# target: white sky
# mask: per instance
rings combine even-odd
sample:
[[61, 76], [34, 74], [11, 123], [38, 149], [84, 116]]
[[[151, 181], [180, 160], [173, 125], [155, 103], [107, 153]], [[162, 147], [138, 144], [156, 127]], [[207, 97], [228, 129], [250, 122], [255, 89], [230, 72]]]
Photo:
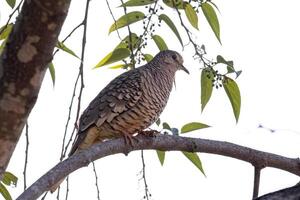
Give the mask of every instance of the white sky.
[[[300, 98], [298, 94], [300, 31], [299, 24], [300, 14], [299, 10], [300, 2], [296, 0], [282, 1], [265, 0], [241, 1], [228, 0], [228, 1], [215, 1], [220, 10], [221, 38], [223, 46], [219, 45], [205, 19], [200, 14], [199, 23], [200, 32], [196, 35], [200, 44], [204, 43], [211, 59], [220, 54], [226, 58], [234, 60], [236, 68], [244, 71], [237, 81], [241, 91], [242, 105], [239, 123], [236, 125], [229, 101], [222, 89], [214, 93], [204, 112], [200, 113], [200, 95], [199, 64], [192, 59], [193, 51], [191, 47], [187, 47], [183, 53], [175, 36], [166, 31], [156, 32], [165, 37], [169, 47], [183, 54], [185, 65], [191, 72], [190, 76], [179, 71], [177, 75], [177, 87], [172, 93], [167, 107], [160, 118], [179, 128], [187, 122], [198, 121], [210, 124], [212, 128], [192, 133], [188, 136], [207, 138], [232, 142], [261, 150], [292, 157], [299, 157], [300, 135], [299, 119], [300, 115]], [[170, 199], [250, 199], [252, 195], [253, 179], [253, 169], [250, 164], [229, 158], [214, 155], [200, 154], [207, 179], [179, 152], [167, 152], [165, 164], [162, 168], [153, 150], [145, 152], [147, 180], [153, 200]], [[78, 60], [64, 53], [58, 53], [54, 61], [56, 69], [56, 85], [53, 89], [49, 73], [46, 76], [36, 105], [29, 119], [30, 149], [29, 148], [28, 184], [33, 182], [58, 162], [66, 119], [74, 81], [78, 70]], [[92, 71], [93, 66], [117, 45], [119, 41], [115, 32], [108, 36], [108, 28], [113, 22], [104, 2], [93, 0], [90, 6], [89, 26], [85, 67], [85, 87], [82, 106], [83, 110], [99, 91], [114, 77], [120, 74], [123, 70], [111, 70], [106, 67]], [[96, 162], [100, 187], [100, 196], [102, 200], [128, 199], [139, 200], [143, 198], [143, 183], [140, 179], [141, 161], [139, 152], [133, 152], [129, 156], [119, 155], [107, 157]], [[70, 175], [71, 185], [69, 199], [97, 199], [92, 166], [88, 166]], [[260, 193], [262, 194], [296, 184], [299, 180], [296, 176], [282, 171], [268, 168], [262, 171]], [[25, 137], [22, 136], [8, 168], [12, 172], [19, 177], [18, 188], [9, 188], [14, 198], [23, 190], [22, 174], [24, 159]], [[62, 32], [62, 38], [82, 20], [85, 1], [73, 1], [68, 18]], [[79, 55], [81, 42], [81, 32], [77, 32], [66, 44]], [[2, 1], [0, 5], [1, 25], [6, 21], [8, 7]], [[256, 127], [260, 124], [278, 131], [274, 133]], [[153, 45], [148, 52], [155, 54], [159, 50]], [[120, 5], [119, 1], [110, 1], [113, 7]], [[56, 195], [48, 195], [48, 199], [56, 199]], [[168, 8], [168, 12], [176, 16], [174, 11]], [[126, 29], [120, 32], [125, 37]], [[182, 38], [185, 32], [181, 32]]]

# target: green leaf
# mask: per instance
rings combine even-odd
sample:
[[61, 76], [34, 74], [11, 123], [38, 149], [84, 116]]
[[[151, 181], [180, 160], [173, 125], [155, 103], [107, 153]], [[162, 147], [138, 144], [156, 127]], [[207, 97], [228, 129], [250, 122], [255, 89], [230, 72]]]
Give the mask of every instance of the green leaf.
[[199, 30], [198, 25], [198, 18], [197, 14], [191, 5], [192, 4], [187, 3], [185, 6], [185, 8], [184, 8], [186, 16], [191, 25], [198, 30]]
[[184, 7], [186, 3], [187, 2], [185, 2], [182, 0], [163, 0], [164, 3], [168, 6], [172, 8], [175, 8], [175, 4], [177, 8], [178, 9], [184, 9]]
[[11, 31], [12, 31], [13, 25], [11, 22], [10, 25], [9, 23], [6, 27], [4, 24], [4, 26], [0, 28], [0, 34], [1, 32], [0, 36], [0, 40], [2, 40], [7, 39]]
[[165, 151], [156, 150], [157, 154], [157, 155], [162, 166], [163, 166], [165, 158]]
[[152, 4], [156, 2], [157, 1], [151, 0], [130, 0], [126, 2], [119, 7], [125, 7], [123, 6], [127, 7], [138, 6], [142, 6]]
[[206, 176], [202, 167], [202, 164], [200, 159], [198, 155], [196, 154], [198, 153], [190, 152], [186, 152], [182, 151], [182, 152], [195, 166], [202, 172], [204, 176]]
[[167, 122], [163, 122], [162, 126], [163, 124], [163, 129], [165, 129], [171, 131], [172, 131], [171, 128]]
[[223, 81], [223, 85], [226, 93], [229, 99], [232, 106], [232, 107], [236, 121], [237, 122], [238, 122], [240, 111], [241, 104], [241, 100], [240, 91], [238, 86], [236, 82], [232, 79], [228, 77], [225, 77]]
[[145, 18], [145, 14], [139, 11], [134, 11], [129, 13], [128, 13], [119, 18], [114, 24], [112, 24], [109, 30], [109, 34], [110, 33], [120, 28], [127, 26], [131, 24], [139, 21]]
[[237, 71], [235, 70], [233, 61], [227, 61], [227, 73], [235, 73], [236, 74], [236, 78], [240, 75], [242, 71]]
[[56, 46], [58, 48], [62, 50], [67, 53], [68, 53], [73, 56], [77, 58], [79, 58], [74, 52], [63, 43], [59, 41], [58, 42]]
[[131, 42], [129, 37], [130, 36], [126, 36], [115, 48], [115, 49], [120, 48], [126, 48], [130, 49], [130, 41], [132, 45], [133, 50], [137, 49], [141, 43], [143, 41], [136, 35], [138, 34], [132, 33], [131, 34]]
[[122, 68], [122, 69], [126, 67], [126, 65], [124, 64], [119, 64], [109, 67], [109, 69], [118, 69]]
[[221, 44], [220, 35], [220, 28], [218, 18], [214, 9], [209, 3], [206, 2], [201, 4], [202, 10], [209, 24], [218, 40]]
[[12, 200], [12, 198], [10, 194], [6, 188], [1, 182], [0, 185], [0, 192], [4, 198], [6, 200]]
[[232, 61], [227, 61], [227, 64], [234, 69], [234, 62]]
[[55, 68], [52, 62], [48, 64], [48, 68], [50, 73], [53, 85], [54, 87], [55, 83], [55, 76], [56, 78], [55, 73]]
[[216, 59], [218, 64], [219, 63], [227, 64], [227, 61], [220, 55], [218, 55]]
[[6, 44], [7, 40], [6, 38], [5, 41], [4, 39], [0, 46], [0, 55], [1, 55]]
[[152, 38], [155, 42], [160, 51], [167, 50], [168, 48], [165, 42], [163, 39], [161, 39], [163, 38], [158, 35], [153, 35]]
[[218, 55], [216, 59], [217, 59], [217, 63], [220, 63], [225, 64], [229, 66], [234, 70], [234, 65], [233, 61], [228, 61], [224, 59], [221, 55]]
[[182, 46], [183, 46], [183, 43], [180, 35], [175, 25], [172, 21], [167, 15], [163, 14], [161, 14], [160, 16], [159, 14], [159, 19], [165, 22], [173, 32], [175, 34], [179, 41]]
[[202, 112], [210, 99], [213, 89], [213, 81], [212, 83], [213, 78], [213, 74], [211, 70], [209, 70], [203, 69], [201, 75], [201, 110]]
[[2, 181], [4, 184], [9, 186], [13, 184], [15, 187], [17, 184], [18, 178], [13, 174], [9, 172], [4, 172]]
[[17, 0], [6, 0], [7, 4], [13, 9], [15, 5], [16, 1]]
[[94, 68], [102, 67], [102, 66], [106, 65], [122, 60], [126, 58], [130, 55], [130, 50], [126, 48], [119, 48], [117, 49], [116, 49], [111, 52], [104, 57]]
[[233, 67], [229, 65], [227, 65], [227, 73], [234, 73], [235, 71]]
[[150, 62], [153, 58], [154, 57], [150, 54], [143, 54], [144, 57], [147, 62]]
[[234, 73], [236, 74], [236, 78], [238, 78], [238, 77], [242, 72], [241, 70], [237, 71], [235, 70], [234, 66], [234, 62], [232, 61], [227, 61], [220, 55], [218, 55], [217, 58], [217, 63], [219, 63], [226, 64], [227, 66], [227, 73]]
[[198, 122], [190, 122], [192, 123], [188, 123], [184, 125], [181, 129], [181, 133], [185, 133], [201, 129], [210, 127], [211, 126]]
[[155, 122], [157, 126], [159, 126], [161, 122], [160, 118], [158, 118], [156, 122]]

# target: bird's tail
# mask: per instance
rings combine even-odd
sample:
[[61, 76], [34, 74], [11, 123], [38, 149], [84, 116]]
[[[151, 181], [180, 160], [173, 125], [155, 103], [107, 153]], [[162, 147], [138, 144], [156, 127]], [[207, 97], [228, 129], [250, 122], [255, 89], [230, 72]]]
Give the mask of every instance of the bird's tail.
[[[70, 157], [71, 156], [75, 154], [79, 151], [83, 149], [87, 149], [89, 147], [94, 143], [96, 143], [96, 141], [102, 141], [96, 139], [99, 135], [99, 130], [98, 128], [94, 126], [86, 130], [87, 131], [77, 133], [77, 135], [73, 144], [70, 152], [68, 156]], [[60, 185], [66, 178], [67, 177], [65, 177], [61, 179], [56, 183], [54, 185], [50, 187], [50, 192], [52, 193], [56, 191], [56, 190]]]
[[[66, 178], [67, 177], [63, 177], [63, 178], [58, 181], [58, 182], [51, 186], [49, 191], [52, 193], [53, 193], [58, 189], [60, 185]], [[73, 150], [73, 146], [72, 149], [69, 154], [69, 157], [72, 155], [77, 152], [77, 149]]]
[[[69, 157], [76, 153], [78, 149], [78, 147], [80, 143], [85, 138], [80, 135], [82, 135], [84, 135], [82, 134], [77, 134], [76, 139], [75, 137], [75, 142], [73, 144], [68, 156]], [[65, 177], [61, 179], [56, 183], [52, 186], [51, 186], [49, 191], [52, 193], [53, 193], [58, 189], [60, 185], [66, 178], [67, 177]], [[80, 136], [78, 137], [78, 135]]]

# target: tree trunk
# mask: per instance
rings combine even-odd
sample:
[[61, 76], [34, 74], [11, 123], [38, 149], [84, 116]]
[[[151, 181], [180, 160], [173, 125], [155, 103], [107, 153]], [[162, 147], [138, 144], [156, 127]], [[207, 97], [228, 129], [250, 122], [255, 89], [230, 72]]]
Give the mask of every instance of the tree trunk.
[[4, 171], [5, 171], [29, 115], [36, 101], [43, 78], [49, 62], [51, 62], [53, 50], [57, 42], [58, 36], [64, 21], [67, 15], [69, 6], [71, 0], [25, 0], [21, 11], [18, 17], [11, 33], [8, 39], [4, 50], [0, 57], [0, 181]]

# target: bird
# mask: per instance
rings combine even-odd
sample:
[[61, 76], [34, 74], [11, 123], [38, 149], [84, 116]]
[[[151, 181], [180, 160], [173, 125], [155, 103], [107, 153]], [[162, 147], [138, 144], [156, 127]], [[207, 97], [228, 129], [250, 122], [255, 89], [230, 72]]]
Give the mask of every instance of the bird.
[[[178, 70], [182, 70], [189, 74], [189, 71], [183, 66], [183, 58], [178, 52], [171, 50], [163, 50], [158, 53], [151, 61], [144, 65], [125, 72], [115, 78], [105, 87], [100, 92], [90, 103], [80, 117], [77, 134], [69, 154], [70, 157], [77, 152], [88, 148], [94, 144], [110, 139], [124, 137], [126, 143], [132, 144], [133, 134], [140, 133], [154, 123], [159, 117], [166, 105], [175, 79], [175, 74]], [[51, 187], [50, 191], [54, 192], [58, 187], [62, 181], [60, 181]]]

